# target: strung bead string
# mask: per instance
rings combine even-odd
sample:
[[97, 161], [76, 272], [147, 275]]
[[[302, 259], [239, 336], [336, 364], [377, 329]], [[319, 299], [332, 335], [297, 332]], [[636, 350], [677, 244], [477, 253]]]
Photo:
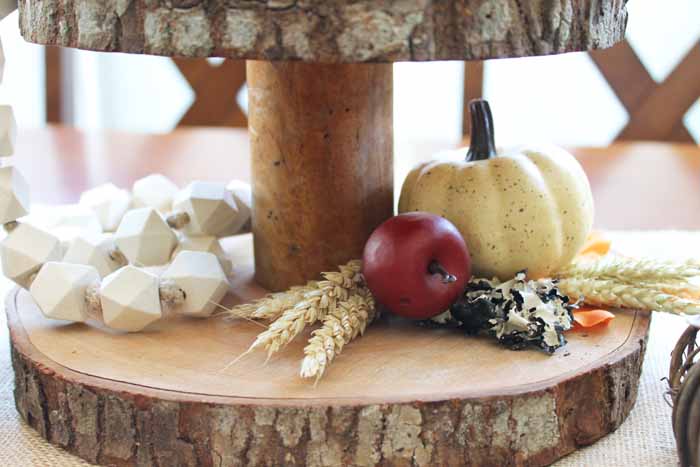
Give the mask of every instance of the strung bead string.
[[104, 322], [103, 318], [101, 302], [99, 293], [100, 287], [100, 282], [96, 282], [86, 288], [85, 295], [86, 310], [89, 317], [99, 322]]
[[[44, 256], [30, 269], [26, 270], [26, 261], [21, 261], [22, 267], [9, 277], [30, 291], [42, 312], [49, 318], [84, 321], [84, 317], [75, 311], [60, 309], [62, 303], [75, 303], [66, 301], [60, 296], [49, 299], [45, 297], [57, 293], [54, 289], [61, 286], [61, 294], [73, 294], [84, 276], [98, 273], [89, 260], [83, 270], [67, 267], [75, 262], [62, 263], [58, 251], [63, 250], [58, 239], [30, 224], [11, 220], [3, 224], [9, 235], [0, 245], [4, 252], [1, 258], [5, 272], [12, 269], [13, 248], [18, 249], [18, 253], [33, 260], [31, 256], [34, 246], [30, 240], [15, 246], [16, 241], [26, 235], [37, 235], [44, 248]], [[143, 264], [133, 252], [133, 226], [124, 229], [128, 233], [126, 246], [132, 249], [130, 257], [120, 249], [119, 240], [102, 254], [118, 266], [112, 274], [118, 275], [122, 267], [129, 264], [140, 267], [158, 265], [166, 268], [165, 276], [174, 268], [173, 274], [186, 277], [188, 271], [204, 285], [204, 289], [190, 280], [183, 281], [192, 288], [191, 292], [199, 297], [196, 303], [202, 303], [202, 309], [186, 308], [182, 314], [198, 317], [206, 317], [213, 313], [228, 290], [228, 283], [223, 267], [228, 261], [209, 252], [189, 250], [182, 241], [173, 261], [165, 264]], [[104, 318], [97, 284], [92, 284], [86, 292], [85, 314], [115, 329], [132, 332], [139, 331], [151, 323], [154, 315], [159, 317], [182, 306], [188, 292], [167, 279], [162, 278], [157, 291], [162, 303], [157, 309], [140, 309], [118, 304], [125, 311], [108, 322]], [[161, 229], [160, 237], [165, 240], [175, 236], [160, 215], [150, 208], [141, 208], [137, 216], [137, 222], [154, 224]], [[231, 233], [221, 228], [248, 224], [249, 219], [239, 219], [234, 223], [222, 223], [216, 220], [210, 224], [200, 215], [198, 228], [209, 234], [209, 230]], [[217, 238], [204, 236], [203, 248], [216, 248], [223, 255]], [[44, 268], [44, 264], [52, 264], [52, 269], [45, 274], [50, 277], [35, 287], [35, 281]], [[123, 224], [130, 221], [127, 212], [118, 227], [115, 236], [119, 236]], [[216, 211], [204, 206], [204, 213]], [[126, 298], [115, 303], [131, 303]], [[174, 245], [165, 253], [170, 257]], [[119, 289], [129, 291], [131, 284]], [[189, 213], [179, 217], [189, 219]], [[135, 249], [137, 253], [143, 251], [142, 247]], [[183, 241], [190, 242], [190, 238], [183, 237]], [[155, 277], [145, 271], [146, 277]], [[223, 197], [220, 202], [229, 204]], [[197, 204], [192, 203], [196, 214]], [[128, 279], [120, 279], [124, 285]], [[75, 281], [66, 287], [66, 282]], [[21, 225], [25, 232], [19, 232]], [[215, 239], [213, 243], [205, 238]]]
[[117, 247], [111, 249], [108, 253], [109, 258], [116, 263], [121, 265], [122, 266], [129, 264], [128, 260], [125, 256]]
[[178, 229], [178, 230], [183, 228], [190, 223], [190, 217], [188, 213], [184, 212], [177, 212], [179, 213], [174, 213], [170, 215], [166, 218], [166, 221], [170, 227], [174, 229]]

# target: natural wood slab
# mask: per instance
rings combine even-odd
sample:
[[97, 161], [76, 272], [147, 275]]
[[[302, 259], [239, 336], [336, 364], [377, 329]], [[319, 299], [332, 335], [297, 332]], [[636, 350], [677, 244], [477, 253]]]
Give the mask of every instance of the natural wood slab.
[[[318, 386], [297, 377], [303, 344], [300, 339], [264, 366], [264, 355], [254, 354], [228, 367], [228, 363], [243, 352], [261, 328], [243, 321], [169, 319], [153, 330], [142, 334], [120, 335], [85, 325], [59, 323], [44, 319], [26, 291], [14, 291], [7, 299], [7, 310], [16, 380], [15, 400], [22, 417], [46, 439], [92, 462], [113, 465], [494, 465], [544, 465], [615, 430], [626, 417], [635, 402], [649, 321], [647, 313], [620, 311], [610, 327], [585, 333], [569, 333], [569, 347], [551, 357], [535, 351], [510, 352], [483, 338], [468, 338], [456, 333], [419, 328], [405, 320], [385, 319], [371, 327], [365, 336], [347, 347]], [[241, 236], [227, 242], [236, 266], [230, 303], [257, 297], [264, 292], [252, 282], [251, 236]]]
[[104, 0], [100, 1], [29, 0], [19, 2], [21, 31], [24, 38], [32, 42], [94, 50], [190, 57], [216, 56], [273, 60], [301, 60], [307, 62], [333, 62], [461, 60], [542, 55], [609, 47], [623, 38], [627, 19], [626, 2], [622, 0], [398, 0], [278, 0], [256, 1], [234, 0], [223, 2], [200, 0]]

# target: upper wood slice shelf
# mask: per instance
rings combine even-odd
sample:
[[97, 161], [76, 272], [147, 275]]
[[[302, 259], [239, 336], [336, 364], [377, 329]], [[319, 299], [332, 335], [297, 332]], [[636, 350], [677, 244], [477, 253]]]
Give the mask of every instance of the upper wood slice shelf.
[[186, 57], [217, 56], [235, 58], [337, 63], [447, 60], [463, 60], [544, 55], [609, 47], [623, 38], [627, 20], [626, 1], [621, 0], [328, 0], [25, 0], [19, 2], [21, 33], [30, 42], [95, 50]]

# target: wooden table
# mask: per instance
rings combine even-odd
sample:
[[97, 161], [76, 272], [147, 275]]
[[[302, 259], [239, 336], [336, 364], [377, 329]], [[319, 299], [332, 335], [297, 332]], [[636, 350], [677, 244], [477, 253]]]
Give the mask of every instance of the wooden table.
[[[249, 143], [246, 131], [235, 129], [180, 129], [169, 135], [130, 134], [117, 132], [82, 132], [69, 128], [52, 127], [26, 131], [19, 138], [16, 162], [30, 182], [34, 201], [44, 203], [76, 202], [81, 191], [100, 183], [111, 181], [119, 186], [130, 187], [134, 180], [153, 172], [162, 172], [181, 185], [193, 179], [209, 179], [226, 181], [232, 178], [250, 179]], [[700, 148], [694, 145], [647, 143], [620, 143], [604, 148], [580, 148], [573, 151], [582, 163], [590, 179], [596, 203], [596, 226], [614, 229], [700, 229]], [[397, 194], [402, 180], [412, 165], [439, 150], [454, 146], [454, 141], [430, 141], [417, 145], [405, 146], [397, 153], [395, 174]]]
[[[542, 364], [542, 355], [530, 353], [508, 354], [473, 339], [466, 347], [463, 337], [440, 334], [440, 341], [403, 323], [381, 322], [344, 354], [357, 357], [337, 360], [340, 379], [330, 373], [319, 388], [313, 389], [295, 379], [297, 358], [283, 356], [261, 371], [257, 359], [225, 371], [214, 367], [227, 356], [241, 353], [258, 330], [247, 323], [225, 328], [211, 320], [194, 323], [171, 319], [155, 333], [119, 338], [82, 326], [61, 327], [44, 319], [24, 291], [10, 296], [8, 312], [16, 369], [21, 375], [18, 393], [20, 412], [39, 432], [61, 444], [55, 428], [68, 429], [74, 413], [61, 405], [61, 394], [68, 394], [68, 407], [82, 407], [80, 416], [100, 418], [100, 405], [92, 395], [86, 401], [83, 388], [88, 388], [110, 405], [110, 433], [92, 441], [69, 434], [65, 448], [93, 461], [122, 463], [133, 454], [118, 435], [123, 429], [135, 446], [145, 446], [128, 421], [142, 413], [178, 419], [178, 429], [149, 434], [151, 454], [167, 464], [167, 455], [182, 456], [190, 451], [171, 450], [183, 431], [197, 451], [224, 435], [219, 424], [200, 426], [199, 422], [255, 404], [255, 420], [277, 405], [295, 404], [312, 409], [325, 404], [364, 408], [385, 402], [389, 410], [398, 409], [395, 422], [401, 424], [405, 414], [421, 433], [422, 423], [442, 425], [439, 419], [447, 402], [459, 412], [484, 399], [497, 403], [503, 398], [510, 411], [524, 406], [548, 414], [550, 405], [560, 411], [574, 403], [561, 422], [548, 420], [547, 430], [562, 431], [561, 440], [551, 445], [552, 436], [539, 436], [528, 441], [527, 462], [536, 465], [547, 463], [609, 432], [622, 422], [634, 402], [649, 316], [632, 312], [620, 313], [609, 332], [571, 337], [569, 351]], [[23, 136], [18, 159], [41, 202], [75, 201], [80, 191], [105, 180], [128, 187], [134, 179], [157, 170], [183, 184], [192, 178], [248, 179], [247, 140], [244, 131], [186, 130], [167, 136], [84, 134], [68, 129], [48, 129]], [[622, 145], [603, 150], [576, 151], [590, 176], [598, 206], [598, 224], [620, 228], [666, 228], [670, 217], [675, 228], [695, 228], [691, 211], [672, 213], [668, 206], [687, 209], [686, 197], [697, 201], [700, 195], [698, 148], [651, 145]], [[296, 419], [283, 407], [274, 416], [287, 417], [280, 439], [264, 430], [258, 434], [269, 441], [257, 456], [303, 455], [318, 447], [305, 438], [294, 438], [299, 445], [287, 446], [286, 429], [294, 431]], [[249, 252], [237, 257], [232, 300], [249, 299], [260, 293], [250, 282], [252, 265]], [[494, 360], [503, 372], [516, 365], [521, 371], [517, 386], [503, 387], [504, 376], [497, 372], [477, 383], [462, 376]], [[444, 364], [439, 368], [424, 360], [421, 374], [432, 375], [417, 382], [394, 362], [406, 359], [416, 369], [416, 349], [428, 349]], [[414, 162], [449, 144], [436, 144], [411, 154], [402, 153], [396, 172], [399, 181]], [[389, 425], [377, 425], [402, 444], [403, 429], [388, 422], [395, 416], [378, 413]], [[356, 373], [365, 381], [362, 393], [343, 384]], [[495, 453], [488, 448], [481, 454], [495, 462], [509, 458], [510, 450]], [[488, 418], [475, 417], [474, 430], [496, 430]], [[141, 372], [126, 356], [136, 352], [151, 370]], [[611, 412], [598, 412], [597, 392], [616, 409]], [[232, 252], [249, 251], [249, 240], [241, 239], [232, 242]], [[455, 441], [452, 431], [436, 444], [448, 450], [439, 455], [453, 455], [446, 446]], [[57, 420], [49, 433], [43, 406], [48, 406]], [[465, 358], [470, 352], [483, 357], [470, 367]], [[658, 202], [648, 188], [653, 184], [666, 203]], [[388, 381], [400, 382], [399, 387], [386, 393]], [[414, 345], [412, 350], [400, 343], [409, 338]], [[426, 403], [432, 403], [435, 410], [417, 409]], [[297, 341], [289, 350], [298, 353], [302, 349]], [[488, 413], [497, 418], [498, 411], [489, 404]], [[182, 348], [182, 342], [195, 343], [190, 350]], [[395, 451], [384, 452], [396, 463]], [[529, 420], [542, 414], [521, 414]], [[161, 359], [164, 349], [173, 359]], [[358, 359], [367, 363], [361, 366], [351, 364]], [[362, 374], [368, 365], [373, 376]], [[440, 389], [429, 383], [442, 380]], [[44, 402], [31, 395], [38, 392]], [[224, 443], [223, 449], [237, 449]]]

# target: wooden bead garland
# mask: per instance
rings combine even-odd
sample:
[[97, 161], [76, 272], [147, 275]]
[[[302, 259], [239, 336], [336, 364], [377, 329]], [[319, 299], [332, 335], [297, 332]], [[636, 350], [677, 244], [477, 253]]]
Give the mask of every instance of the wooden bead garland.
[[[230, 262], [226, 257], [216, 237], [182, 237], [172, 261], [160, 278], [145, 270], [127, 263], [127, 259], [109, 237], [79, 236], [72, 241], [61, 262], [62, 251], [59, 239], [28, 223], [12, 221], [4, 224], [9, 233], [0, 245], [0, 257], [5, 274], [21, 286], [27, 288], [41, 310], [47, 318], [83, 322], [91, 318], [113, 329], [129, 332], [140, 331], [163, 315], [163, 310], [170, 310], [194, 317], [209, 317], [229, 289], [226, 270], [230, 271]], [[156, 214], [165, 227], [165, 222], [150, 208], [141, 208], [131, 212], [147, 210], [150, 218]], [[169, 259], [171, 248], [169, 244], [165, 250]], [[125, 216], [120, 226], [131, 221]], [[169, 235], [176, 236], [167, 227]], [[141, 239], [136, 236], [132, 239], [137, 242]]]
[[[219, 242], [220, 237], [236, 234], [250, 228], [251, 200], [250, 185], [235, 180], [228, 185], [222, 183], [195, 181], [182, 190], [162, 174], [153, 174], [136, 181], [131, 192], [107, 183], [84, 192], [79, 204], [91, 210], [104, 233], [89, 232], [76, 236], [65, 246], [57, 236], [31, 223], [17, 220], [28, 214], [30, 205], [29, 186], [16, 167], [0, 167], [0, 222], [8, 234], [0, 243], [0, 261], [4, 275], [28, 290], [42, 312], [48, 318], [75, 322], [98, 321], [112, 329], [127, 332], [139, 332], [171, 311], [194, 317], [207, 317], [213, 313], [229, 288], [227, 277], [231, 270], [231, 265]], [[11, 106], [0, 105], [0, 157], [13, 156], [16, 137], [16, 124]], [[160, 277], [141, 267], [167, 265]], [[0, 59], [0, 81], [4, 63]], [[4, 56], [0, 42], [0, 58]], [[179, 234], [171, 228], [183, 229]]]

